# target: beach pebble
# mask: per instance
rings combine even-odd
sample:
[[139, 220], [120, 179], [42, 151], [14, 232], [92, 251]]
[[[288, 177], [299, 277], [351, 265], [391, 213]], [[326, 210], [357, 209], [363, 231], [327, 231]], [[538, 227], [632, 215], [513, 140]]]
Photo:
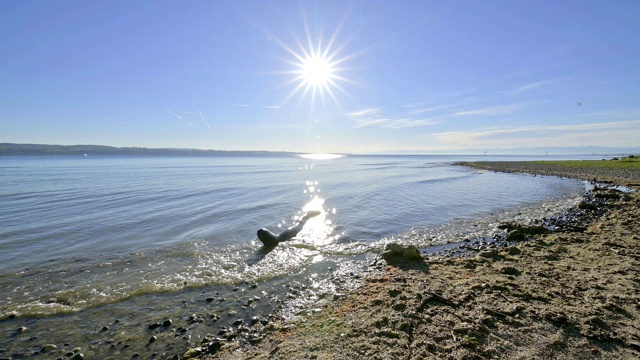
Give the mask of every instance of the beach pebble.
[[150, 343], [150, 344], [155, 342], [157, 339], [157, 337], [156, 336], [152, 336], [149, 340], [148, 343]]
[[150, 324], [149, 323], [148, 328], [151, 330], [158, 328], [162, 326], [162, 324], [158, 322], [154, 323]]
[[215, 300], [215, 298], [213, 297], [208, 297], [204, 300], [207, 302], [211, 302]]
[[172, 324], [172, 320], [168, 319], [166, 320], [162, 323], [163, 328], [164, 327], [170, 327]]
[[45, 352], [50, 351], [58, 348], [57, 347], [57, 346], [53, 344], [45, 344], [42, 349], [41, 352]]
[[77, 353], [70, 359], [73, 360], [84, 360], [85, 358], [83, 354], [81, 353]]
[[15, 331], [18, 333], [24, 333], [27, 329], [27, 328], [23, 326], [19, 328]]

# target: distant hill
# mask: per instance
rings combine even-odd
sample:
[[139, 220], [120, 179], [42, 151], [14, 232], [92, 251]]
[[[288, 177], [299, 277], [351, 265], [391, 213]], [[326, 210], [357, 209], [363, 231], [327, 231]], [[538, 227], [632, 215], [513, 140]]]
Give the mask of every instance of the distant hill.
[[294, 156], [298, 154], [289, 152], [253, 151], [234, 151], [212, 150], [188, 149], [162, 148], [126, 147], [116, 147], [96, 145], [53, 145], [31, 144], [0, 143], [0, 156], [48, 156], [55, 155], [59, 156], [66, 155], [120, 155], [143, 156]]

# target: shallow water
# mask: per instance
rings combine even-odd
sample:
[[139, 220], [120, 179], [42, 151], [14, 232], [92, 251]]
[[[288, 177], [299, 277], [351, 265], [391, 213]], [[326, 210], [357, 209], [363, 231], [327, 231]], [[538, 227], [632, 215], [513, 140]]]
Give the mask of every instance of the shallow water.
[[[150, 334], [145, 324], [167, 318], [186, 322], [191, 313], [235, 314], [197, 324], [202, 330], [190, 329], [196, 337], [224, 326], [240, 318], [262, 317], [282, 307], [295, 311], [338, 291], [367, 270], [367, 262], [389, 241], [411, 243], [423, 248], [491, 233], [498, 221], [520, 217], [524, 220], [546, 216], [576, 202], [586, 185], [576, 180], [486, 172], [448, 165], [462, 157], [408, 156], [352, 156], [329, 160], [311, 160], [299, 157], [30, 157], [0, 158], [0, 319], [0, 355], [35, 352], [46, 343], [84, 347], [93, 356], [117, 358], [132, 353], [165, 355], [182, 352], [190, 339], [184, 339], [169, 349], [146, 343]], [[311, 219], [297, 238], [269, 252], [261, 251], [254, 232], [263, 226], [277, 232], [286, 229], [303, 211], [320, 210], [321, 215]], [[23, 326], [27, 327], [33, 340], [15, 330]], [[124, 333], [134, 333], [117, 340]]]

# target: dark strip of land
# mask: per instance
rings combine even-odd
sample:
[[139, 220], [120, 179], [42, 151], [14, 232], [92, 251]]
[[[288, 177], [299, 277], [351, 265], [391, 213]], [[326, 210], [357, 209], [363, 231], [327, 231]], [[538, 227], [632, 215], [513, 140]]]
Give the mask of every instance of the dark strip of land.
[[613, 182], [623, 185], [636, 183], [640, 183], [640, 158], [634, 157], [598, 161], [592, 160], [533, 161], [519, 161], [513, 162], [509, 161], [475, 162], [461, 162], [456, 165], [467, 166], [482, 169], [502, 172], [523, 173], [542, 175], [567, 177], [580, 179]]
[[101, 156], [219, 156], [294, 156], [298, 154], [289, 152], [257, 151], [235, 151], [213, 150], [169, 148], [122, 147], [116, 147], [97, 145], [55, 145], [0, 143], [0, 156], [92, 156], [96, 155]]

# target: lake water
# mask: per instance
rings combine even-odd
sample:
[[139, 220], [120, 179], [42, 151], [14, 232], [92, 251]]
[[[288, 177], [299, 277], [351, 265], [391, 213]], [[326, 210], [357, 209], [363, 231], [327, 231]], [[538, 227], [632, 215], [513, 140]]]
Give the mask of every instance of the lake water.
[[[585, 184], [575, 180], [488, 172], [449, 165], [458, 160], [497, 160], [489, 157], [406, 156], [350, 156], [320, 161], [301, 157], [0, 157], [0, 320], [0, 356], [37, 353], [41, 356], [57, 358], [60, 352], [76, 346], [95, 358], [120, 358], [138, 353], [142, 358], [178, 354], [198, 338], [239, 318], [247, 319], [304, 302], [306, 306], [339, 289], [339, 283], [367, 268], [366, 263], [390, 241], [414, 244], [422, 248], [490, 234], [500, 220], [518, 218], [523, 220], [547, 216], [577, 202]], [[167, 344], [170, 336], [152, 346], [146, 343], [150, 335], [144, 324], [159, 319], [186, 320], [191, 313], [231, 314], [228, 319], [199, 322], [192, 338]], [[264, 227], [277, 233], [292, 225], [296, 217], [312, 209], [322, 213], [308, 221], [299, 236], [269, 252], [262, 251], [255, 230]], [[58, 352], [38, 352], [44, 344], [56, 344]]]

